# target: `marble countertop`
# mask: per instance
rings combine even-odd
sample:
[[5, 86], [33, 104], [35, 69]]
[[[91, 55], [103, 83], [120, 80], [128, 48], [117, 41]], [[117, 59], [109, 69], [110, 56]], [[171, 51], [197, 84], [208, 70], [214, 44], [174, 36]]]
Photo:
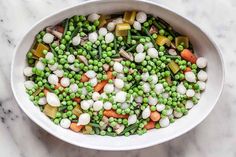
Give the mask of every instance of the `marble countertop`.
[[216, 41], [222, 50], [226, 68], [226, 81], [224, 90], [218, 103], [210, 115], [198, 126], [189, 132], [173, 140], [163, 144], [140, 150], [117, 152], [110, 152], [91, 150], [83, 148], [79, 148], [64, 142], [50, 135], [31, 121], [19, 108], [12, 94], [10, 87], [10, 66], [14, 48], [22, 36], [28, 29], [31, 25], [45, 16], [58, 10], [65, 7], [77, 4], [80, 0], [36, 0], [32, 1], [28, 0], [0, 0], [0, 93], [0, 156], [5, 157], [69, 157], [101, 156], [105, 157], [108, 156], [119, 157], [124, 156], [129, 157], [142, 156], [183, 157], [196, 157], [200, 156], [205, 157], [236, 157], [236, 94], [236, 82], [234, 76], [236, 77], [236, 41], [235, 37], [236, 33], [236, 0], [206, 0], [201, 2], [193, 0], [171, 0], [155, 1], [168, 7], [182, 15], [187, 17], [209, 33]]

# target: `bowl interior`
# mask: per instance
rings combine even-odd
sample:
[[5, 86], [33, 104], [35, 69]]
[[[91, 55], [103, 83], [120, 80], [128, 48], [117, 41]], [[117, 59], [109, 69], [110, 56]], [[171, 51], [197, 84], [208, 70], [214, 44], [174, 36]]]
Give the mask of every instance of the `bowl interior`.
[[[19, 44], [15, 51], [15, 54], [12, 65], [12, 74], [11, 78], [12, 88], [17, 101], [22, 109], [34, 122], [55, 136], [63, 140], [75, 145], [89, 148], [105, 150], [126, 150], [142, 148], [161, 143], [174, 138], [188, 131], [202, 121], [210, 112], [216, 103], [221, 92], [223, 83], [224, 76], [223, 65], [219, 50], [209, 38], [196, 26], [184, 18], [174, 13], [163, 7], [157, 5], [153, 3], [139, 0], [134, 2], [133, 0], [128, 1], [124, 0], [110, 0], [104, 1], [96, 1], [88, 2], [69, 8], [45, 18], [32, 27]], [[84, 135], [67, 130], [53, 124], [44, 114], [40, 112], [38, 108], [34, 106], [28, 98], [23, 83], [26, 79], [23, 75], [23, 69], [26, 65], [26, 58], [25, 56], [29, 49], [37, 32], [43, 28], [57, 23], [68, 17], [78, 14], [86, 15], [92, 13], [102, 13], [107, 14], [124, 11], [127, 10], [142, 10], [155, 16], [158, 16], [164, 19], [174, 27], [178, 31], [190, 37], [190, 39], [198, 56], [203, 56], [207, 58], [208, 62], [208, 69], [207, 67], [208, 77], [207, 86], [198, 104], [190, 111], [188, 115], [178, 120], [173, 124], [166, 128], [157, 130], [152, 130], [142, 136], [135, 135], [127, 137], [108, 137]]]

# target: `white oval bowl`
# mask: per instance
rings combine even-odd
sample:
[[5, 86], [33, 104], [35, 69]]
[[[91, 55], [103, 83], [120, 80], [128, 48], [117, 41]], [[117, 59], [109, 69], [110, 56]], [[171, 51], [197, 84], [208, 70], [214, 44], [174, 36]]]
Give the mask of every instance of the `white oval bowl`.
[[[221, 93], [224, 82], [224, 69], [222, 57], [219, 49], [217, 46], [201, 29], [185, 18], [175, 13], [164, 7], [152, 2], [148, 2], [144, 0], [138, 0], [136, 1], [132, 0], [126, 1], [128, 0], [97, 0], [81, 3], [72, 7], [64, 9], [45, 18], [40, 21], [33, 26], [31, 28], [25, 35], [19, 43], [15, 50], [11, 70], [11, 84], [14, 95], [20, 107], [28, 116], [31, 119], [37, 124], [48, 132], [62, 140], [74, 145], [93, 149], [106, 150], [128, 150], [144, 148], [170, 140], [185, 133], [203, 121], [211, 111], [215, 105]], [[68, 130], [56, 125], [48, 118], [36, 107], [33, 104], [29, 99], [24, 87], [23, 83], [26, 79], [23, 74], [23, 70], [26, 65], [26, 54], [30, 48], [36, 34], [45, 27], [56, 24], [66, 18], [78, 14], [86, 15], [92, 13], [105, 13], [110, 14], [127, 10], [141, 10], [145, 12], [162, 18], [172, 25], [174, 29], [185, 35], [189, 36], [190, 40], [193, 45], [194, 49], [198, 56], [204, 56], [208, 61], [207, 74], [208, 72], [208, 79], [206, 89], [203, 93], [201, 98], [198, 104], [192, 108], [187, 116], [185, 116], [169, 126], [169, 127], [158, 130], [154, 129], [141, 136], [137, 135], [126, 137], [123, 136], [119, 137], [114, 137], [91, 135], [85, 135]]]

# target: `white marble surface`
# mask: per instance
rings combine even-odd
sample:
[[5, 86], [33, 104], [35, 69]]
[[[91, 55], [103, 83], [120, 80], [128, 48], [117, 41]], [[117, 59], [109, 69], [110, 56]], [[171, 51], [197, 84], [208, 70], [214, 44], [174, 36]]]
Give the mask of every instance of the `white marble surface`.
[[206, 120], [194, 129], [186, 134], [173, 140], [160, 145], [155, 146], [145, 149], [126, 152], [108, 152], [85, 149], [76, 147], [61, 141], [50, 135], [35, 124], [21, 111], [13, 97], [10, 87], [10, 66], [13, 50], [19, 40], [29, 27], [37, 21], [45, 16], [62, 8], [78, 3], [80, 0], [16, 0], [0, 0], [0, 94], [0, 157], [72, 157], [81, 156], [79, 157], [92, 156], [102, 157], [111, 156], [116, 157], [125, 156], [130, 157], [139, 156], [186, 157], [196, 157], [200, 156], [205, 157], [236, 157], [236, 83], [235, 79], [236, 75], [236, 41], [235, 37], [236, 33], [236, 0], [207, 0], [203, 1], [187, 0], [160, 0], [156, 3], [160, 3], [189, 18], [209, 33], [216, 41], [222, 50], [226, 67], [226, 82], [224, 90], [220, 100], [214, 110]]

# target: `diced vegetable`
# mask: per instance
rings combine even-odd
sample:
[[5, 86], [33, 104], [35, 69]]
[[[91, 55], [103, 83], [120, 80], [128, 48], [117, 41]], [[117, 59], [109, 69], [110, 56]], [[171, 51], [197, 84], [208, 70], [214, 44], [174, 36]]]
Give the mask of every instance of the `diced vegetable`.
[[168, 66], [175, 75], [180, 69], [177, 63], [174, 63], [176, 62], [172, 60], [172, 61], [169, 62]]
[[117, 114], [114, 110], [105, 110], [103, 113], [103, 115], [107, 117], [120, 118], [126, 118], [127, 120], [128, 116], [128, 115]]
[[57, 107], [50, 106], [49, 104], [46, 104], [43, 111], [47, 116], [51, 118], [55, 118], [56, 116], [57, 111]]
[[106, 80], [104, 80], [100, 82], [94, 87], [94, 91], [99, 92], [102, 90], [107, 83], [109, 81]]
[[99, 28], [103, 27], [107, 22], [106, 17], [105, 15], [101, 15], [99, 19]]
[[76, 132], [80, 132], [83, 127], [85, 126], [81, 125], [77, 125], [77, 123], [71, 123], [70, 128], [72, 131]]
[[179, 36], [175, 38], [175, 46], [178, 47], [180, 45], [184, 46], [184, 48], [188, 48], [189, 46], [189, 38], [184, 36]]
[[45, 55], [43, 53], [44, 50], [47, 50], [48, 52], [49, 48], [49, 47], [41, 43], [40, 42], [37, 46], [36, 50], [34, 51], [33, 52], [34, 55], [40, 58], [40, 57], [44, 57]]
[[119, 23], [121, 24], [117, 24], [115, 32], [116, 36], [127, 36], [128, 34], [128, 30], [132, 28], [131, 27], [128, 23]]
[[156, 40], [156, 44], [160, 46], [161, 46], [165, 45], [170, 46], [171, 42], [167, 37], [160, 35], [158, 35]]
[[126, 11], [124, 14], [123, 21], [130, 24], [131, 26], [133, 24], [135, 19], [136, 13], [136, 11]]
[[72, 113], [78, 117], [81, 116], [79, 115], [83, 113], [83, 112], [80, 106], [81, 105], [76, 105], [76, 106], [72, 111]]
[[184, 49], [181, 53], [181, 57], [187, 61], [191, 62], [192, 63], [196, 63], [197, 57], [188, 49]]
[[85, 126], [82, 131], [82, 133], [87, 134], [91, 134], [93, 132], [93, 128], [89, 125], [85, 125]]
[[151, 120], [143, 127], [148, 130], [155, 128], [155, 122]]

